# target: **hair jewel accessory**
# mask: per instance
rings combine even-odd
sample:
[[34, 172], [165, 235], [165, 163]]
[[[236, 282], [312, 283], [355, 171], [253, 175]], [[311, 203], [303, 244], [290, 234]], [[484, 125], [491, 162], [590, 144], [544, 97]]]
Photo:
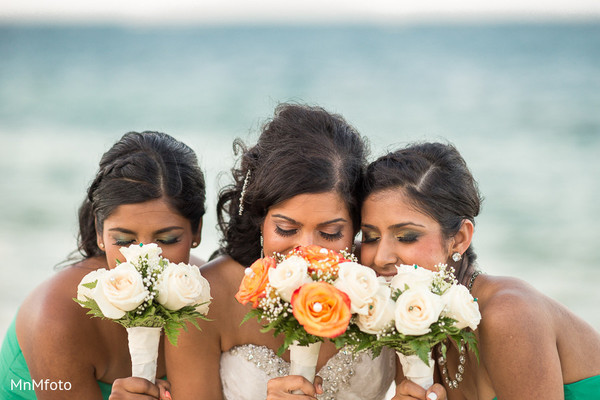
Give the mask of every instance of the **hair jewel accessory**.
[[261, 258], [264, 258], [264, 242], [262, 233], [261, 232], [260, 239], [261, 256]]
[[238, 214], [240, 217], [243, 213], [244, 209], [244, 199], [247, 187], [251, 174], [250, 168], [246, 174], [242, 188], [241, 195], [240, 194], [239, 209]]
[[458, 252], [456, 252], [452, 254], [452, 257], [453, 261], [457, 262], [461, 260], [462, 259], [462, 255]]

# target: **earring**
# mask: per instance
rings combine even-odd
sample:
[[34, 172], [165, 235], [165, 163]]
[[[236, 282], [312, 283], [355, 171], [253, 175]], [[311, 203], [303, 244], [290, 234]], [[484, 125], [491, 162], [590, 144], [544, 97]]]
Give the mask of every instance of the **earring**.
[[104, 250], [105, 246], [103, 243], [99, 243], [99, 245], [98, 245], [100, 249]]
[[452, 257], [453, 261], [457, 262], [461, 260], [462, 259], [462, 255], [458, 252], [456, 252], [452, 254]]
[[192, 247], [195, 248], [198, 246], [198, 242], [194, 242], [196, 241], [192, 242]]
[[260, 239], [261, 256], [261, 258], [264, 258], [264, 254], [263, 241], [263, 237], [261, 232]]

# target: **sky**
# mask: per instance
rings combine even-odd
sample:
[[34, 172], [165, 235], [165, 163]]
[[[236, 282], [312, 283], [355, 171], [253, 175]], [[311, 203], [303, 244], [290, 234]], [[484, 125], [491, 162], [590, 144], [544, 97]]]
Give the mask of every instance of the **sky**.
[[300, 1], [272, 0], [106, 0], [99, 1], [81, 0], [0, 0], [0, 22], [61, 22], [65, 23], [94, 22], [138, 23], [143, 24], [265, 22], [303, 22], [392, 21], [418, 19], [521, 19], [532, 20], [541, 19], [600, 18], [600, 0], [488, 0], [335, 0], [304, 0]]

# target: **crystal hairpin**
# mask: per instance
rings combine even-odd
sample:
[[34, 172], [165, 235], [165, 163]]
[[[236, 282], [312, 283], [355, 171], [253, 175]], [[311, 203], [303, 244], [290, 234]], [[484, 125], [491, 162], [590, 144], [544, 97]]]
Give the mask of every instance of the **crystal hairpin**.
[[244, 209], [244, 199], [247, 187], [251, 174], [251, 172], [249, 168], [245, 177], [240, 197], [238, 214], [240, 217], [243, 213]]

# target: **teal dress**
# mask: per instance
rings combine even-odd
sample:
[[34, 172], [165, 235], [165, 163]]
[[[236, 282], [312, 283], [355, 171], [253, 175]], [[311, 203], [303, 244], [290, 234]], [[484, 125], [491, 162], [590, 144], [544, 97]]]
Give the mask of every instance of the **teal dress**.
[[[65, 382], [57, 382], [47, 383], [42, 380], [33, 383], [24, 357], [17, 340], [15, 325], [15, 319], [12, 323], [9, 327], [0, 351], [0, 399], [5, 400], [35, 400], [36, 396], [34, 387], [42, 388], [46, 385], [45, 390], [52, 390], [54, 384], [54, 388], [59, 389], [59, 385], [66, 389]], [[104, 400], [108, 400], [113, 385], [98, 381], [99, 386]]]
[[[570, 384], [564, 385], [564, 396], [565, 400], [600, 400], [600, 375], [599, 375], [578, 381]], [[498, 400], [495, 397], [494, 400]]]

